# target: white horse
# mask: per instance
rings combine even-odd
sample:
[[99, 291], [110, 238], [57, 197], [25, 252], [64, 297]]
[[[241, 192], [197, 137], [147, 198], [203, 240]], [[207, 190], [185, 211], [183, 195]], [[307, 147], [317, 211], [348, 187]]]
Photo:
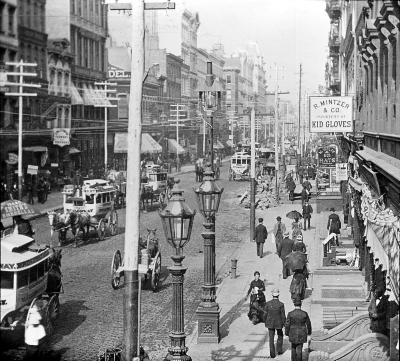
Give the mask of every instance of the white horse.
[[57, 213], [53, 211], [49, 211], [51, 212], [47, 212], [49, 221], [51, 228], [51, 237], [53, 237], [54, 231], [58, 231], [58, 246], [62, 246], [62, 242], [66, 241], [66, 235], [67, 231], [70, 226], [68, 223], [68, 218], [69, 220], [68, 214], [62, 213]]

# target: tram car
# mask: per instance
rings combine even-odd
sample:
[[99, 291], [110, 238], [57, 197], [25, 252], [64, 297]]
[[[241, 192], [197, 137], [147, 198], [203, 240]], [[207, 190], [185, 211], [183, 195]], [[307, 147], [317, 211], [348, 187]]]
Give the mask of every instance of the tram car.
[[251, 156], [245, 152], [236, 152], [231, 158], [231, 160], [229, 172], [229, 180], [249, 180], [250, 178], [250, 172]]

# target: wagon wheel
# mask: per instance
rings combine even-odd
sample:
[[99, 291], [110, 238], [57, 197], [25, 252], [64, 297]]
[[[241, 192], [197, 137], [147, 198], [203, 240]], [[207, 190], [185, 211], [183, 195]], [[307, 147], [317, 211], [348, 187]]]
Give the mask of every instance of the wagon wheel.
[[109, 217], [109, 226], [110, 234], [113, 236], [117, 234], [118, 230], [118, 215], [116, 211], [114, 210], [112, 210]]
[[105, 239], [106, 228], [106, 224], [105, 219], [100, 219], [99, 223], [98, 224], [97, 231], [99, 240], [102, 241]]
[[59, 311], [60, 305], [59, 298], [58, 294], [53, 294], [50, 299], [49, 302], [48, 306], [50, 319], [52, 321], [56, 319], [59, 315]]
[[158, 252], [155, 259], [154, 266], [151, 273], [151, 281], [150, 279], [151, 284], [151, 288], [153, 292], [156, 292], [159, 286], [160, 277], [161, 271], [161, 254]]
[[121, 283], [120, 278], [121, 276], [119, 272], [117, 272], [117, 271], [122, 264], [122, 259], [121, 254], [119, 250], [116, 250], [113, 256], [111, 267], [111, 284], [114, 290], [119, 288]]

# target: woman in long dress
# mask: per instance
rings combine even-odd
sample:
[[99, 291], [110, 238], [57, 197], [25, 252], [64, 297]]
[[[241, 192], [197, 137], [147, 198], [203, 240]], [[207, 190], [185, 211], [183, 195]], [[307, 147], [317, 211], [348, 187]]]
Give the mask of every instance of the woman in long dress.
[[300, 222], [299, 223], [299, 218], [295, 218], [294, 221], [293, 223], [292, 221], [292, 239], [295, 240], [296, 240], [299, 235], [302, 235], [302, 226]]

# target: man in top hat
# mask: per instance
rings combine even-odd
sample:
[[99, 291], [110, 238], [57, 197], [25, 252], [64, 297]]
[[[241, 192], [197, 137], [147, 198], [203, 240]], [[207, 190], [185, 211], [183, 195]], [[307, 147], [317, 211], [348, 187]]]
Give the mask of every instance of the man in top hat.
[[289, 337], [289, 341], [291, 344], [291, 361], [302, 361], [302, 351], [303, 345], [307, 340], [308, 336], [310, 336], [312, 332], [312, 328], [310, 319], [307, 312], [301, 310], [301, 300], [297, 299], [294, 302], [295, 309], [288, 313], [285, 325], [285, 335]]
[[276, 355], [274, 342], [275, 332], [276, 331], [278, 336], [277, 340], [276, 349], [278, 355], [283, 353], [282, 347], [283, 343], [283, 332], [282, 330], [285, 324], [286, 319], [285, 312], [285, 308], [283, 303], [279, 299], [279, 289], [275, 288], [272, 291], [273, 298], [265, 304], [264, 312], [265, 314], [265, 327], [268, 328], [269, 335], [269, 339], [270, 357], [275, 359]]
[[281, 258], [283, 266], [282, 276], [285, 280], [290, 274], [290, 270], [287, 264], [286, 257], [288, 255], [292, 252], [293, 248], [294, 242], [290, 237], [289, 239], [289, 232], [284, 232], [284, 237], [281, 243], [278, 248], [278, 256]]
[[275, 237], [276, 249], [278, 253], [278, 247], [280, 243], [281, 243], [283, 239], [283, 235], [286, 231], [286, 227], [284, 223], [282, 223], [281, 218], [279, 215], [276, 219], [277, 221], [277, 222], [274, 226], [273, 233]]
[[336, 240], [336, 245], [339, 246], [338, 236], [340, 233], [341, 226], [341, 222], [339, 217], [335, 212], [335, 208], [331, 208], [330, 211], [332, 212], [329, 217], [328, 219], [328, 223], [327, 227], [328, 231], [328, 234], [332, 234], [333, 232], [336, 236], [335, 238]]
[[311, 215], [313, 213], [313, 209], [311, 205], [309, 203], [308, 198], [307, 201], [306, 199], [302, 208], [302, 214], [304, 221], [304, 230], [307, 230], [306, 225], [308, 222], [308, 229], [310, 229], [310, 225]]
[[259, 218], [259, 223], [255, 229], [254, 238], [255, 243], [256, 241], [257, 247], [257, 254], [261, 259], [263, 256], [263, 246], [267, 238], [268, 234], [266, 227], [263, 224], [263, 218]]

